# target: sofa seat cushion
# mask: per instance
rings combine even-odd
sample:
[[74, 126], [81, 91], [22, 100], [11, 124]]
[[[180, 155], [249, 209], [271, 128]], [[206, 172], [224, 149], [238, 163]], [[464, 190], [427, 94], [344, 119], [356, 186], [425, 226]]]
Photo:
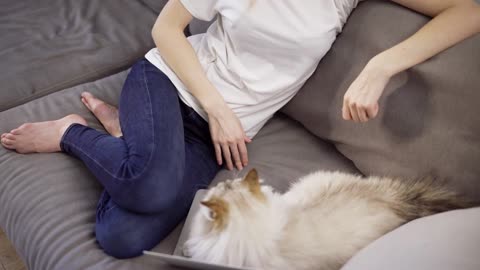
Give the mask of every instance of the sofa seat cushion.
[[299, 93], [283, 110], [286, 114], [302, 123], [306, 128], [319, 137], [334, 142], [339, 151], [353, 161], [358, 169], [365, 174], [390, 175], [408, 177], [431, 175], [446, 179], [454, 188], [475, 198], [480, 197], [480, 124], [478, 119], [480, 94], [480, 35], [475, 36], [419, 65], [394, 77], [388, 85], [380, 102], [380, 111], [377, 118], [367, 123], [357, 123], [342, 120], [341, 109], [345, 92], [371, 58], [411, 35], [427, 22], [427, 18], [388, 1], [377, 1], [373, 0], [361, 3], [350, 17], [343, 31], [334, 44], [331, 50], [322, 60], [317, 70]]
[[[0, 226], [12, 241], [18, 252], [31, 270], [97, 269], [116, 269], [168, 270], [173, 268], [163, 265], [159, 261], [143, 257], [127, 260], [116, 260], [104, 254], [97, 244], [94, 237], [95, 208], [102, 188], [80, 161], [61, 153], [21, 155], [0, 147]], [[351, 172], [357, 172], [351, 162], [339, 154], [333, 146], [320, 141], [297, 123], [283, 115], [277, 115], [265, 126], [248, 147], [250, 155], [250, 166], [258, 169], [262, 177], [279, 190], [284, 190], [290, 182], [311, 171], [319, 169], [341, 170]], [[59, 118], [72, 113], [77, 113], [86, 118], [90, 126], [101, 130], [101, 125], [83, 105], [79, 98], [82, 91], [87, 89], [99, 97], [112, 104], [117, 104], [122, 85], [128, 72], [124, 72], [96, 81], [54, 93], [0, 113], [0, 133], [6, 132], [25, 122], [44, 121]], [[168, 253], [172, 253], [178, 238], [181, 226], [154, 250]], [[216, 179], [218, 181], [241, 174], [237, 172], [222, 171]]]
[[218, 173], [212, 184], [229, 179], [234, 179], [242, 176], [247, 173], [250, 169], [254, 168], [258, 170], [259, 177], [264, 180], [265, 184], [273, 186], [275, 190], [282, 192], [286, 191], [291, 184], [306, 174], [320, 170], [341, 171], [356, 174], [360, 174], [351, 161], [346, 158], [337, 151], [333, 145], [319, 139], [307, 131], [297, 122], [292, 120], [283, 114], [279, 113], [266, 124], [248, 147], [250, 161], [249, 164], [242, 172], [223, 170]]
[[[89, 1], [65, 0], [21, 1], [13, 0], [2, 0], [0, 14], [0, 71], [0, 112], [7, 109], [53, 92], [109, 75], [125, 69], [154, 46], [151, 36], [151, 28], [157, 16], [157, 12], [140, 0], [95, 0]], [[161, 8], [157, 3], [156, 9]]]
[[431, 270], [449, 270], [453, 269], [472, 270], [480, 270], [480, 261], [478, 257], [480, 248], [480, 235], [479, 231], [480, 221], [480, 208], [469, 209], [447, 212], [413, 221], [391, 232], [374, 242], [358, 253], [344, 266], [341, 270], [381, 270], [385, 269], [394, 270], [414, 269]]

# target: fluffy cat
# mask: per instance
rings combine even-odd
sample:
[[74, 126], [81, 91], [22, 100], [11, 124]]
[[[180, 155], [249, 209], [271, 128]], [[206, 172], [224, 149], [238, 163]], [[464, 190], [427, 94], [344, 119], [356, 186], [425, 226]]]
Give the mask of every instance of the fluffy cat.
[[188, 240], [184, 246], [184, 254], [193, 259], [230, 266], [269, 270], [293, 269], [298, 270], [331, 270], [338, 269], [359, 250], [386, 233], [413, 219], [445, 211], [473, 206], [453, 192], [446, 189], [432, 180], [410, 181], [376, 177], [363, 178], [358, 176], [337, 172], [317, 172], [302, 178], [284, 194], [275, 193], [270, 186], [262, 186], [256, 170], [251, 170], [244, 179], [228, 180], [210, 189], [202, 202], [201, 210], [196, 213]]

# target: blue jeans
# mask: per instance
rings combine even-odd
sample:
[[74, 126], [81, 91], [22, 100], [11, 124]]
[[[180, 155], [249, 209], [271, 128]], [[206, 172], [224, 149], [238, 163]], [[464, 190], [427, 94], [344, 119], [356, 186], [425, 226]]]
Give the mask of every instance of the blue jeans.
[[192, 109], [179, 100], [176, 88], [164, 73], [143, 58], [133, 66], [125, 82], [121, 93], [119, 107], [120, 124], [123, 136], [118, 138], [79, 124], [73, 124], [66, 131], [61, 141], [61, 147], [63, 151], [82, 160], [105, 189], [97, 206], [95, 233], [97, 240], [106, 253], [118, 258], [127, 258], [141, 255], [143, 250], [151, 249], [167, 236], [186, 215], [195, 193], [198, 189], [207, 187], [220, 168], [215, 159], [214, 149], [211, 140], [208, 123]]

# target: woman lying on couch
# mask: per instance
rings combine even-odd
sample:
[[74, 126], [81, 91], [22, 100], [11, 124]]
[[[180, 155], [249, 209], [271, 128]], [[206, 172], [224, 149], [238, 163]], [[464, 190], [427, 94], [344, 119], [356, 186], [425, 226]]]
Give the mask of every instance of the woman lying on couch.
[[[240, 170], [249, 163], [246, 146], [269, 119], [294, 96], [314, 71], [322, 57], [326, 54], [359, 0], [292, 0], [278, 1], [256, 0], [170, 0], [158, 18], [152, 32], [157, 48], [153, 49], [133, 66], [123, 86], [118, 110], [86, 92], [82, 94], [82, 101], [102, 123], [109, 134], [92, 129], [81, 116], [73, 114], [54, 121], [26, 124], [0, 136], [3, 147], [22, 153], [63, 151], [82, 160], [105, 189], [97, 207], [96, 236], [105, 252], [120, 259], [141, 255], [143, 250], [151, 249], [170, 233], [185, 216], [197, 189], [207, 187], [223, 164], [230, 170], [235, 167]], [[345, 120], [364, 122], [374, 118], [378, 112], [378, 101], [391, 77], [480, 32], [480, 5], [473, 0], [393, 0], [395, 2], [434, 18], [410, 38], [372, 58], [345, 93], [342, 114]], [[218, 18], [206, 33], [186, 38], [182, 31], [194, 17], [206, 21]]]

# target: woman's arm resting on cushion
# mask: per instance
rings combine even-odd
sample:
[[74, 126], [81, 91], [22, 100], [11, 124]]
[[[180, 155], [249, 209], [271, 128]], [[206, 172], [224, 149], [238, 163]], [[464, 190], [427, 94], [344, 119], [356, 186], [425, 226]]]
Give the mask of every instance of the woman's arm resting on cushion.
[[346, 92], [342, 111], [343, 119], [348, 120], [353, 120], [357, 122], [365, 122], [375, 117], [378, 112], [378, 101], [386, 85], [392, 76], [424, 61], [452, 46], [480, 32], [480, 5], [474, 0], [391, 0], [401, 5], [434, 18], [416, 33], [401, 43], [377, 55], [371, 60]]
[[251, 141], [246, 136], [240, 121], [227, 105], [218, 91], [208, 79], [203, 69], [193, 48], [187, 39], [183, 31], [193, 18], [192, 16], [179, 0], [170, 0], [166, 5], [159, 16], [152, 30], [152, 36], [159, 51], [164, 60], [196, 98], [207, 113], [209, 118], [209, 124], [218, 164], [222, 164], [222, 152], [225, 159], [226, 163], [228, 169], [233, 169], [233, 162], [239, 170], [248, 163], [248, 158], [245, 143]]

